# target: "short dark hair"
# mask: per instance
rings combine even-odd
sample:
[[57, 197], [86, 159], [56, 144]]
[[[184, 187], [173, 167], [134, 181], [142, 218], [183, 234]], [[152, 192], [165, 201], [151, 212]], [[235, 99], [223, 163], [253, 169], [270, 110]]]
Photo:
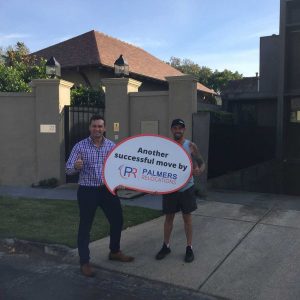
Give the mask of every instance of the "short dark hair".
[[91, 125], [92, 121], [97, 120], [103, 120], [104, 124], [105, 124], [105, 119], [100, 115], [96, 114], [94, 115], [90, 118], [89, 125]]

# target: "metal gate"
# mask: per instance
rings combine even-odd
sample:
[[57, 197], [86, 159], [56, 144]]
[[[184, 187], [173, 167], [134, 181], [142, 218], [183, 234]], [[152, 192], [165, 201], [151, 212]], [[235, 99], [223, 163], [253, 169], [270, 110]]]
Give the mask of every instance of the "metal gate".
[[[89, 137], [89, 121], [92, 115], [98, 114], [104, 117], [104, 109], [102, 108], [91, 106], [93, 107], [85, 106], [64, 106], [64, 126], [65, 148], [65, 154], [66, 160], [68, 159], [72, 149], [76, 143], [85, 138]], [[66, 182], [69, 183], [78, 181], [78, 175], [73, 176], [66, 176]]]

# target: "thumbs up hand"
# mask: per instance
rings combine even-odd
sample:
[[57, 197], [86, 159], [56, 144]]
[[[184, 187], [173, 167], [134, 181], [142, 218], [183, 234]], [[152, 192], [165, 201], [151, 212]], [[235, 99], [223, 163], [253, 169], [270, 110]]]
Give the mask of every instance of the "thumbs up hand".
[[79, 154], [77, 159], [74, 165], [74, 168], [77, 170], [81, 170], [83, 167], [83, 161], [81, 157], [81, 154]]

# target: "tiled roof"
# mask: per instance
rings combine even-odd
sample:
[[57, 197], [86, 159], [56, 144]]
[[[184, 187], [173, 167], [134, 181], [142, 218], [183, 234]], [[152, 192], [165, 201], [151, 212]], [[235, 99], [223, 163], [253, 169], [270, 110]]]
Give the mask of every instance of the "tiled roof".
[[[47, 58], [54, 56], [61, 64], [62, 68], [68, 67], [94, 65], [102, 65], [113, 69], [115, 60], [122, 54], [126, 59], [129, 65], [130, 72], [153, 79], [164, 81], [166, 76], [176, 76], [184, 74], [140, 48], [93, 30], [65, 41], [33, 53], [35, 55]], [[200, 83], [196, 84], [198, 90], [209, 93], [215, 93], [211, 90]]]

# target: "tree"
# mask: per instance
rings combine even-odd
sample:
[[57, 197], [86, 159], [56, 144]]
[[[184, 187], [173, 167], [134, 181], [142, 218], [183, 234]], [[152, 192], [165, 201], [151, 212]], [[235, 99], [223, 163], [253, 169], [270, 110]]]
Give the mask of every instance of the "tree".
[[233, 72], [229, 70], [226, 69], [222, 71], [215, 70], [209, 80], [209, 86], [217, 92], [220, 93], [227, 85], [229, 81], [234, 80], [242, 79], [243, 78], [242, 74], [240, 74], [236, 71], [237, 72]]
[[201, 70], [201, 68], [199, 65], [188, 59], [182, 59], [175, 57], [171, 57], [170, 60], [170, 65], [183, 73], [193, 75], [198, 78]]
[[5, 65], [1, 64], [0, 65], [0, 92], [23, 92], [23, 91], [27, 92], [31, 91], [29, 86], [24, 80], [24, 78], [22, 78], [22, 74], [17, 69], [10, 67], [6, 67]]
[[[14, 47], [10, 46], [5, 51], [0, 46], [0, 92], [30, 92], [31, 88], [29, 84], [33, 79], [47, 78], [45, 65], [47, 60], [43, 59], [39, 59], [35, 56], [30, 54], [28, 47], [23, 42], [17, 42]], [[80, 86], [71, 90], [71, 105], [78, 105], [96, 106], [104, 108], [105, 104], [104, 99], [105, 99], [103, 90], [100, 88], [97, 90], [87, 87]]]
[[192, 75], [196, 77], [199, 82], [212, 89], [219, 93], [220, 93], [230, 80], [240, 79], [244, 76], [237, 72], [233, 72], [226, 69], [222, 71], [215, 70], [214, 72], [208, 67], [204, 66], [200, 66], [189, 59], [182, 59], [175, 57], [171, 57], [169, 63], [173, 67], [177, 69], [183, 73]]
[[199, 73], [197, 78], [199, 82], [208, 87], [210, 86], [210, 84], [209, 80], [211, 77], [213, 73], [211, 69], [205, 66], [202, 66], [200, 69]]
[[6, 51], [5, 60], [5, 64], [8, 66], [16, 66], [17, 63], [21, 63], [22, 62], [29, 64], [33, 64], [35, 59], [35, 58], [30, 56], [29, 54], [30, 54], [28, 47], [23, 43], [21, 42], [17, 42], [15, 46], [16, 47], [9, 46]]
[[2, 47], [0, 47], [0, 65], [3, 65], [5, 62], [5, 53]]
[[5, 52], [1, 47], [0, 50], [0, 91], [5, 92], [28, 92], [32, 89], [29, 84], [33, 79], [42, 78], [47, 78], [45, 65], [46, 61], [43, 59], [38, 59], [34, 56], [29, 54], [29, 50], [23, 42], [18, 42], [14, 47], [8, 47]]

